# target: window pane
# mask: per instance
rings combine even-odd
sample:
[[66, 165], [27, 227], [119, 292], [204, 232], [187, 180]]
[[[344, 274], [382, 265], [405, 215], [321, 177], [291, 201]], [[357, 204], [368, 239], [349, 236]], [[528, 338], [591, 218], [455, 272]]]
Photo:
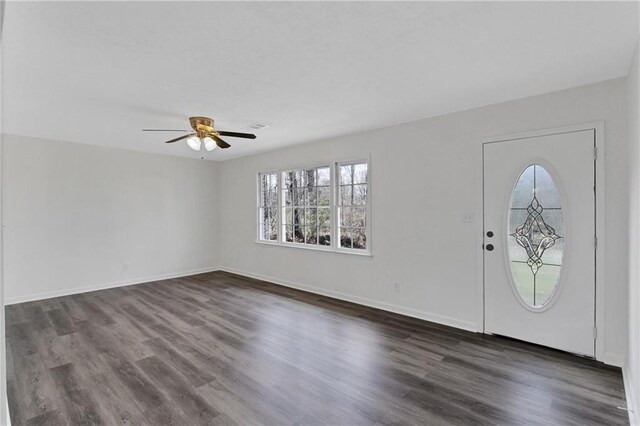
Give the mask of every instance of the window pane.
[[340, 247], [347, 248], [352, 248], [352, 246], [351, 233], [349, 229], [345, 228], [341, 228], [339, 229], [340, 235]]
[[341, 185], [346, 184], [352, 184], [353, 182], [353, 166], [351, 165], [343, 165], [341, 166], [340, 167], [340, 183]]
[[352, 203], [352, 186], [350, 185], [341, 185], [339, 190], [340, 192], [340, 204], [343, 205], [351, 205]]
[[260, 208], [260, 216], [261, 220], [260, 227], [260, 239], [265, 240], [277, 240], [277, 218], [275, 209], [267, 208]]
[[362, 207], [341, 207], [340, 210], [340, 226], [352, 228], [364, 228], [366, 225], [366, 208]]
[[277, 241], [278, 231], [277, 215], [278, 197], [278, 181], [276, 172], [270, 173], [259, 173], [258, 177], [259, 181], [259, 232], [259, 240]]
[[322, 167], [317, 169], [317, 174], [318, 176], [317, 181], [317, 185], [320, 186], [329, 186], [330, 184], [330, 168], [328, 167]]
[[283, 220], [284, 224], [289, 226], [292, 225], [293, 225], [293, 209], [291, 208], [285, 208], [284, 211], [284, 216]]
[[527, 259], [527, 253], [518, 243], [515, 238], [511, 237], [516, 231], [516, 228], [525, 222], [528, 214], [526, 210], [515, 210], [511, 209], [509, 216], [509, 227], [508, 252], [510, 261], [522, 262], [526, 263]]
[[305, 228], [305, 239], [307, 244], [317, 244], [317, 228], [314, 226], [308, 226], [306, 227]]
[[277, 209], [275, 208], [270, 208], [269, 211], [269, 220], [268, 225], [269, 229], [268, 234], [268, 239], [272, 241], [276, 241], [277, 239]]
[[307, 208], [305, 212], [306, 212], [305, 219], [305, 225], [312, 225], [314, 226], [318, 224], [317, 221], [317, 209], [315, 208]]
[[267, 239], [266, 237], [268, 230], [266, 225], [268, 222], [268, 213], [266, 209], [264, 208], [260, 208], [259, 211], [259, 236], [261, 240], [263, 240]]
[[290, 188], [288, 187], [292, 186], [293, 178], [293, 172], [283, 172], [282, 174], [283, 182], [283, 186], [286, 188]]
[[561, 208], [560, 193], [547, 170], [540, 166], [535, 166], [534, 171], [536, 195], [539, 202], [545, 209], [556, 208]]
[[356, 230], [352, 230], [353, 244], [353, 248], [356, 249], [366, 249], [366, 231], [363, 229], [354, 229]]
[[528, 167], [521, 175], [513, 192], [512, 201], [511, 208], [526, 208], [529, 204], [533, 196], [533, 167]]
[[318, 213], [318, 225], [323, 226], [329, 226], [330, 224], [330, 209], [328, 208], [319, 208], [317, 209]]
[[277, 207], [278, 205], [278, 194], [276, 190], [272, 190], [269, 192], [270, 206], [273, 207]]
[[353, 179], [353, 183], [356, 184], [366, 184], [367, 182], [367, 164], [365, 163], [361, 163], [359, 164], [355, 164], [354, 166]]
[[262, 174], [259, 174], [259, 205], [262, 206], [266, 206], [268, 201], [268, 175], [264, 174], [260, 173]]
[[358, 184], [360, 185], [354, 185], [352, 189], [353, 195], [353, 204], [356, 205], [366, 205], [367, 203], [367, 185], [363, 184]]
[[317, 188], [317, 193], [318, 205], [321, 206], [329, 206], [330, 204], [330, 187], [319, 187], [321, 188]]
[[305, 205], [306, 191], [304, 188], [296, 188], [294, 191], [294, 205], [297, 206], [303, 206]]
[[275, 192], [277, 192], [277, 188], [278, 184], [277, 179], [277, 173], [270, 173], [269, 176], [269, 187], [270, 191]]
[[290, 206], [292, 202], [292, 192], [289, 190], [285, 189], [283, 192], [283, 196], [284, 202], [286, 206]]
[[315, 174], [316, 174], [315, 169], [309, 169], [305, 171], [305, 186], [310, 187], [312, 187], [316, 185], [316, 181]]
[[557, 266], [546, 264], [535, 276], [535, 299], [534, 297], [535, 306], [542, 306], [547, 302], [554, 292], [560, 275], [561, 266]]
[[511, 262], [511, 269], [517, 290], [523, 301], [529, 305], [533, 306], [534, 301], [533, 290], [534, 287], [533, 282], [533, 276], [530, 269], [526, 263]]
[[353, 208], [351, 207], [344, 207], [340, 209], [340, 226], [345, 227], [351, 227], [355, 226], [353, 223]]
[[315, 187], [311, 187], [313, 188], [308, 188], [306, 192], [306, 204], [311, 206], [315, 206], [317, 203], [317, 191]]
[[355, 227], [364, 228], [366, 225], [366, 208], [359, 207], [355, 207], [350, 210], [352, 210], [351, 221], [351, 226]]
[[[512, 275], [516, 289], [524, 302], [535, 307], [543, 306], [550, 298], [558, 286], [563, 259], [564, 239], [563, 217], [559, 190], [549, 174], [542, 166], [534, 164], [527, 167], [520, 176], [514, 188], [507, 226], [509, 234], [508, 248]], [[544, 201], [554, 207], [548, 207], [540, 200]]]
[[[277, 242], [277, 230], [283, 232], [282, 241], [327, 246], [331, 246], [331, 217], [333, 213], [331, 204], [332, 192], [332, 174], [330, 165], [314, 168], [293, 170], [281, 172], [282, 187], [278, 188], [278, 173], [265, 174], [264, 180], [261, 178], [261, 204], [267, 217], [261, 219], [261, 236], [264, 232], [265, 238], [272, 238], [275, 230], [275, 238]], [[350, 185], [347, 190], [352, 192], [353, 178], [355, 166], [345, 165], [345, 175]], [[365, 205], [367, 193], [358, 200], [359, 205]]]
[[329, 227], [320, 227], [318, 233], [318, 243], [321, 245], [329, 246], [330, 244], [330, 236], [331, 232]]
[[302, 225], [304, 224], [305, 214], [304, 208], [295, 208], [294, 211], [293, 224], [296, 225]]

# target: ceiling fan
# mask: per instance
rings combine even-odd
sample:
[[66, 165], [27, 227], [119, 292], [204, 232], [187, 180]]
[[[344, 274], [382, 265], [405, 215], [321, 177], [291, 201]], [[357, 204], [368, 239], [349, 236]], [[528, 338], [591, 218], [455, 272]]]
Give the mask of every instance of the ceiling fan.
[[[214, 128], [214, 120], [208, 117], [190, 117], [189, 120], [193, 132], [167, 141], [164, 143], [174, 143], [186, 139], [189, 147], [196, 151], [200, 151], [203, 145], [207, 151], [212, 151], [217, 146], [223, 149], [228, 148], [232, 146], [220, 138], [220, 136], [225, 136], [249, 139], [254, 139], [257, 137], [253, 134], [218, 130]], [[187, 130], [159, 129], [142, 129], [142, 131], [157, 132], [163, 131], [176, 132], [191, 132]]]

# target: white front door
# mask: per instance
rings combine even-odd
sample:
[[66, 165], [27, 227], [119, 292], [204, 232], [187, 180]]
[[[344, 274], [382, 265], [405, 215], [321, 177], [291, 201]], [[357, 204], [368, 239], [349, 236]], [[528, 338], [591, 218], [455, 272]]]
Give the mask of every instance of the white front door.
[[579, 131], [488, 143], [483, 146], [484, 162], [484, 259], [485, 331], [588, 356], [595, 357], [595, 164], [594, 160], [595, 130]]

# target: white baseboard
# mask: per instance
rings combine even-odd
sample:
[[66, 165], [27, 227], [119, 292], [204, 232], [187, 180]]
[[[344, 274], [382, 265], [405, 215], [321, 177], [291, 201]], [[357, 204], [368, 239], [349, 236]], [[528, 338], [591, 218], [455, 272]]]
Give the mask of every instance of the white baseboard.
[[474, 322], [461, 320], [437, 314], [430, 313], [414, 309], [391, 304], [384, 302], [352, 295], [348, 294], [302, 284], [277, 278], [228, 267], [221, 267], [220, 270], [288, 287], [357, 304], [371, 307], [407, 316], [465, 330], [475, 332], [481, 331], [480, 327]]
[[602, 360], [605, 364], [622, 368], [625, 366], [626, 362], [626, 356], [610, 353], [605, 353], [603, 358]]
[[190, 270], [136, 278], [114, 282], [95, 285], [40, 293], [25, 296], [9, 298], [5, 300], [5, 305], [27, 302], [46, 299], [100, 290], [144, 283], [175, 278], [177, 278], [220, 270], [220, 267], [209, 267]]
[[627, 366], [622, 368], [622, 372], [625, 391], [629, 420], [631, 426], [636, 426], [640, 425], [640, 416], [638, 412], [639, 407], [636, 406], [635, 390], [630, 381], [630, 375], [628, 372]]

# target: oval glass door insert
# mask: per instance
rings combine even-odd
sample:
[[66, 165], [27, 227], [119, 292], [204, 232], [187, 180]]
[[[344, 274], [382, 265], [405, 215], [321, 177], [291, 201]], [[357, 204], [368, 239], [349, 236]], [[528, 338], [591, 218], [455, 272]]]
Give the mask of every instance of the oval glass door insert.
[[509, 212], [509, 224], [508, 251], [510, 267], [516, 291], [524, 302], [531, 307], [540, 308], [548, 302], [558, 286], [563, 258], [563, 226], [562, 209], [560, 193], [550, 174], [541, 165], [533, 164], [527, 167], [519, 177], [512, 194]]

